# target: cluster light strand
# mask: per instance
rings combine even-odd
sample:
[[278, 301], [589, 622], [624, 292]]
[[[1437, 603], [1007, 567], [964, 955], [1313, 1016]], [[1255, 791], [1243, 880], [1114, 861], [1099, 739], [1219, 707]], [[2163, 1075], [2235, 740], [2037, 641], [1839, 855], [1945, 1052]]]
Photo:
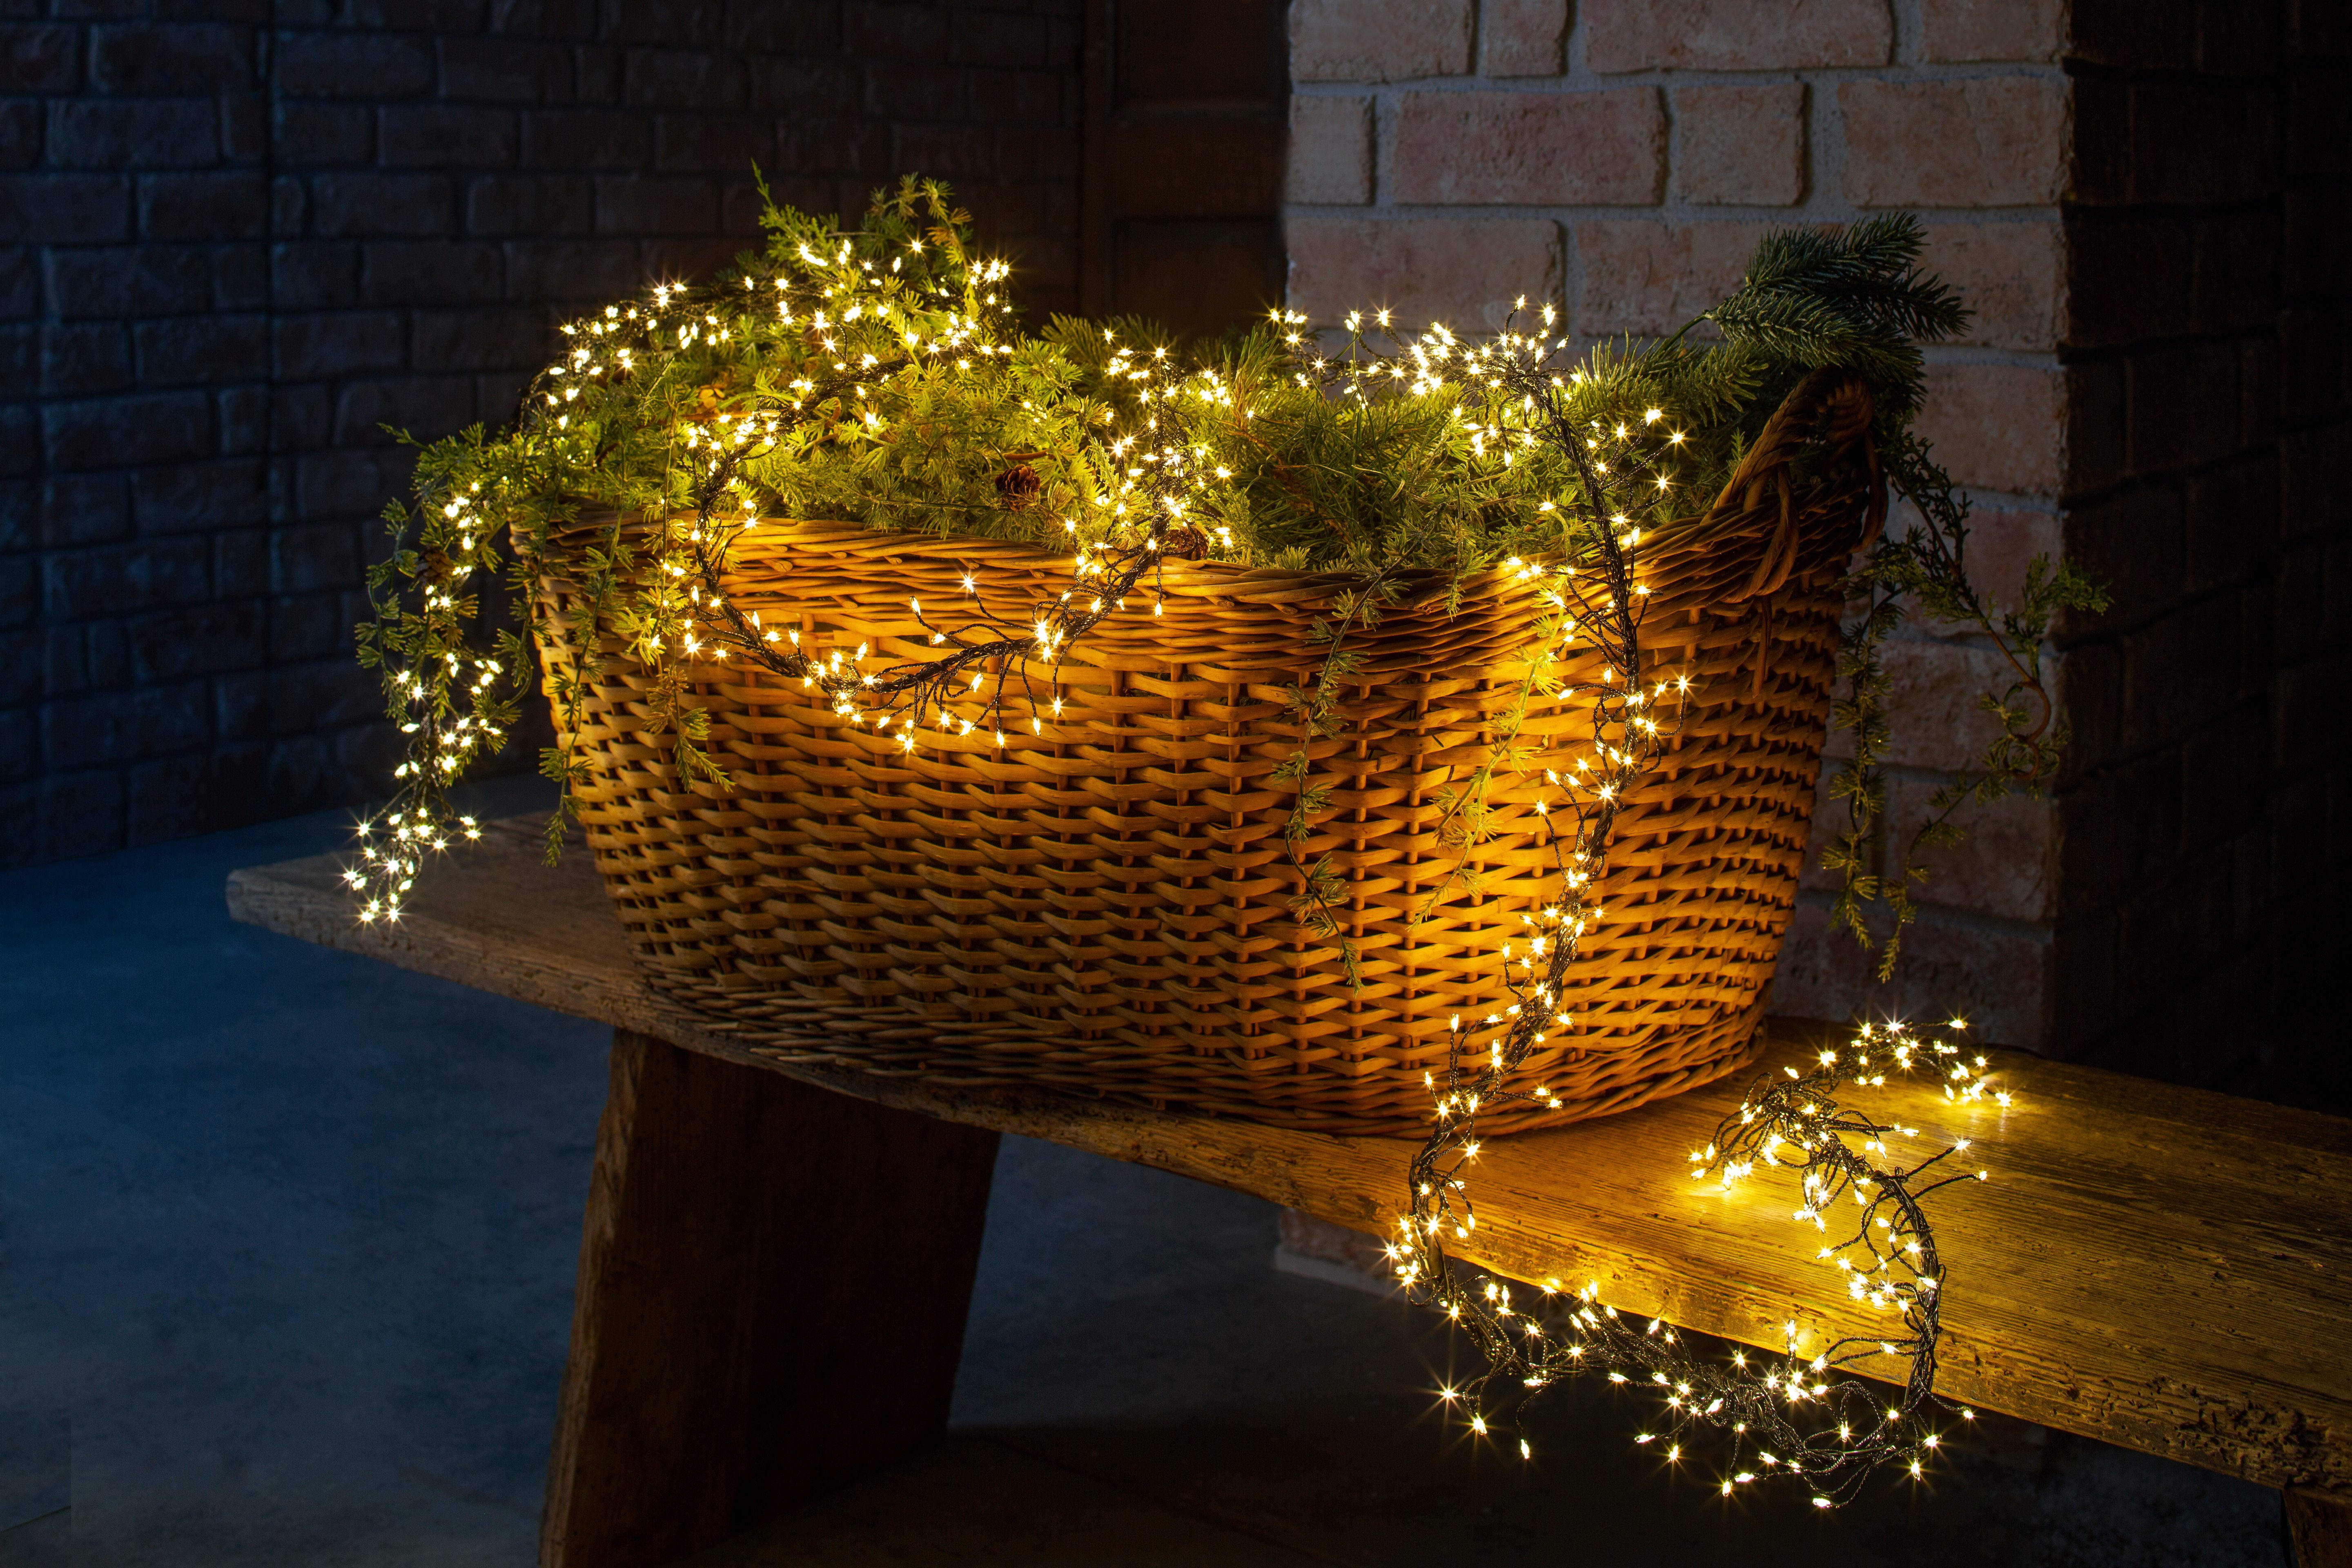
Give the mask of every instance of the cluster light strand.
[[[1258, 440], [1250, 388], [1233, 374], [1111, 340], [1087, 448], [1045, 483], [1018, 458], [1005, 471], [1058, 497], [1070, 563], [1065, 589], [1009, 604], [969, 567], [951, 605], [907, 604], [934, 653], [895, 660], [867, 643], [824, 647], [740, 603], [728, 575], [730, 549], [761, 526], [770, 474], [821, 442], [890, 441], [906, 386], [982, 381], [1017, 393], [1005, 264], [968, 259], [935, 189], [908, 185], [896, 211], [910, 220], [927, 199], [938, 222], [803, 237], [742, 276], [710, 290], [670, 285], [562, 329], [572, 346], [531, 386], [520, 451], [502, 488], [423, 486], [428, 505], [396, 521], [407, 544], [373, 580], [379, 623], [362, 650], [385, 671], [391, 710], [410, 740], [397, 798], [361, 826], [361, 858], [346, 871], [363, 921], [397, 921], [425, 858], [480, 829], [448, 806], [446, 786], [511, 730], [524, 649], [510, 634], [488, 656], [464, 646], [499, 517], [555, 471], [593, 474], [625, 415], [671, 375], [702, 399], [666, 426], [667, 499], [568, 558], [584, 591], [572, 612], [582, 666], [551, 673], [551, 693], [573, 736], [604, 626], [618, 623], [655, 681], [649, 704], [675, 730], [680, 774], [724, 785], [691, 690], [719, 669], [750, 666], [810, 692], [838, 724], [889, 737], [907, 754], [928, 744], [1002, 748], [1059, 718], [1058, 669], [1073, 647], [1112, 615], [1160, 613], [1167, 557], [1223, 556], [1235, 542], [1217, 512]], [[1550, 757], [1517, 745], [1516, 719], [1454, 802], [1465, 855], [1496, 765], [1558, 791], [1538, 804], [1559, 891], [1496, 955], [1498, 985], [1514, 999], [1481, 1022], [1451, 1021], [1445, 1073], [1430, 1075], [1434, 1129], [1411, 1164], [1409, 1202], [1390, 1250], [1402, 1281], [1474, 1337], [1487, 1370], [1446, 1394], [1475, 1436], [1510, 1433], [1531, 1454], [1522, 1414], [1545, 1387], [1587, 1371], [1653, 1389], [1662, 1406], [1648, 1433], [1676, 1463], [1696, 1427], [1728, 1436], [1724, 1491], [1768, 1474], [1799, 1478], [1826, 1504], [1888, 1462], [1919, 1472], [1938, 1441], [1933, 1385], [1943, 1272], [1921, 1200], [1945, 1183], [1939, 1154], [1904, 1167], [1886, 1154], [1887, 1127], [1841, 1107], [1838, 1089], [1958, 1054], [1895, 1026], [1863, 1027], [1846, 1053], [1753, 1093], [1693, 1164], [1727, 1185], [1762, 1163], [1790, 1166], [1803, 1193], [1798, 1217], [1822, 1228], [1841, 1199], [1856, 1205], [1859, 1229], [1823, 1249], [1859, 1300], [1898, 1318], [1901, 1330], [1801, 1354], [1794, 1324], [1780, 1356], [1705, 1364], [1661, 1321], [1636, 1328], [1599, 1300], [1598, 1284], [1517, 1304], [1507, 1281], [1467, 1279], [1447, 1258], [1477, 1225], [1467, 1188], [1480, 1117], [1509, 1100], [1560, 1110], [1550, 1090], [1509, 1088], [1531, 1052], [1578, 1026], [1566, 1009], [1582, 937], [1610, 917], [1599, 901], [1616, 818], [1689, 711], [1691, 679], [1644, 658], [1644, 532], [1677, 513], [1689, 447], [1672, 410], [1637, 405], [1601, 414], [1619, 384], [1561, 360], [1569, 345], [1549, 306], [1475, 342], [1438, 325], [1406, 340], [1382, 312], [1349, 318], [1345, 354], [1328, 353], [1299, 315], [1275, 311], [1294, 382], [1349, 406], [1430, 399], [1458, 424], [1465, 483], [1502, 477], [1535, 453], [1563, 459], [1570, 479], [1536, 510], [1557, 524], [1557, 554], [1500, 566], [1504, 585], [1541, 596], [1528, 689], [1585, 710], [1581, 753]], [[1300, 915], [1357, 974], [1337, 877], [1303, 851], [1328, 794], [1313, 777], [1313, 741], [1338, 732], [1337, 686], [1357, 668], [1349, 638], [1372, 626], [1403, 575], [1401, 556], [1370, 563], [1329, 618], [1314, 689], [1293, 689], [1301, 749], [1276, 776], [1295, 792], [1287, 827]], [[1909, 1361], [1903, 1399], [1888, 1408], [1832, 1371], [1874, 1357]], [[560, 546], [546, 527], [517, 538], [525, 580], [554, 561]], [[1580, 638], [1602, 679], [1574, 689], [1552, 673]], [[1956, 1095], [1988, 1093], [1981, 1059], [1950, 1067]], [[556, 752], [548, 770], [569, 784], [588, 764]], [[747, 363], [750, 384], [713, 394]]]

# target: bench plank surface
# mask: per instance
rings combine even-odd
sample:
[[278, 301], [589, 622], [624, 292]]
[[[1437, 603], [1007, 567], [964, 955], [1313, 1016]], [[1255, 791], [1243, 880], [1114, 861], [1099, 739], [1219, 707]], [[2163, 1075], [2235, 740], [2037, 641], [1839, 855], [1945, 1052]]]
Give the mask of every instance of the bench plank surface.
[[[1948, 1188], [1931, 1208], [1949, 1274], [1939, 1391], [1955, 1400], [2275, 1486], [2352, 1489], [2352, 1121], [2004, 1052], [1994, 1059], [2015, 1106], [1949, 1103], [1931, 1083], [1890, 1084], [1853, 1102], [1925, 1134], [1902, 1158], [1965, 1136], [1991, 1181]], [[1410, 1146], [1402, 1141], [1339, 1138], [1032, 1091], [958, 1089], [784, 1061], [655, 996], [639, 978], [584, 850], [545, 868], [533, 819], [488, 826], [484, 843], [430, 868], [397, 928], [357, 924], [332, 855], [235, 872], [227, 894], [237, 920], [792, 1076], [854, 1097], [980, 1127], [1048, 1140], [1239, 1189], [1376, 1235], [1394, 1226]], [[1697, 1188], [1684, 1160], [1738, 1103], [1742, 1079], [1612, 1118], [1489, 1142], [1470, 1180], [1479, 1219], [1467, 1256], [1517, 1279], [1598, 1284], [1607, 1303], [1748, 1343], [1778, 1348], [1792, 1317], [1813, 1349], [1824, 1334], [1886, 1332], [1885, 1320], [1848, 1299], [1811, 1226], [1792, 1224], [1793, 1185], [1768, 1172], [1727, 1195]], [[1821, 1026], [1780, 1023], [1767, 1065], [1801, 1060]]]

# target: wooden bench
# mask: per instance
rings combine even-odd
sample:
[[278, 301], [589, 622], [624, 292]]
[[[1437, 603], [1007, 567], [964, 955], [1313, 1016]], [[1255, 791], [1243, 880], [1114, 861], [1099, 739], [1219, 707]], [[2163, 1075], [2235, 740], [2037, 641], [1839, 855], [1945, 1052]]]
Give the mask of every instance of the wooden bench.
[[[1399, 1141], [1343, 1139], [1026, 1091], [963, 1092], [782, 1062], [656, 997], [640, 981], [584, 851], [545, 868], [534, 819], [489, 825], [482, 844], [434, 868], [397, 927], [356, 924], [332, 855], [240, 870], [228, 882], [236, 919], [615, 1026], [611, 1091], [599, 1135], [541, 1542], [546, 1568], [633, 1568], [664, 1563], [917, 1452], [944, 1431], [999, 1132], [1013, 1131], [1213, 1182], [1375, 1234], [1391, 1226], [1410, 1149]], [[1950, 1189], [1937, 1201], [1938, 1238], [1951, 1270], [1939, 1391], [1955, 1400], [2281, 1488], [2305, 1568], [2352, 1567], [2352, 1121], [2002, 1052], [1997, 1065], [2016, 1105], [1953, 1104], [1931, 1083], [1890, 1084], [1868, 1101], [1937, 1137], [1968, 1136], [1992, 1181]], [[1786, 1184], [1754, 1180], [1731, 1195], [1697, 1191], [1685, 1162], [1739, 1096], [1738, 1080], [1612, 1119], [1491, 1142], [1476, 1165], [1475, 1260], [1520, 1280], [1597, 1281], [1607, 1303], [1750, 1344], [1779, 1346], [1791, 1316], [1819, 1331], [1879, 1332], [1790, 1221]], [[882, 1380], [829, 1349], [848, 1342], [890, 1344]], [[1780, 1025], [1770, 1060], [1797, 1058], [1820, 1026]]]

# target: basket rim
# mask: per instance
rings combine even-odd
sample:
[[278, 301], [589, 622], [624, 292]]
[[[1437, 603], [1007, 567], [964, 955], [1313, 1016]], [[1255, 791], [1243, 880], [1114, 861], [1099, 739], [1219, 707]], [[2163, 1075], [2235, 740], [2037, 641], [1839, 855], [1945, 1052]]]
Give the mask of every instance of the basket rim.
[[[762, 517], [760, 525], [776, 532], [749, 542], [755, 549], [769, 539], [795, 544], [860, 543], [859, 552], [885, 561], [912, 558], [1066, 575], [1076, 556], [1039, 544], [973, 535], [945, 535], [871, 528], [853, 522]], [[1171, 558], [1160, 564], [1158, 589], [1164, 596], [1268, 604], [1320, 602], [1367, 581], [1365, 574], [1254, 566], [1233, 563]], [[1409, 568], [1393, 578], [1402, 589], [1395, 608], [1415, 605], [1445, 590], [1454, 576], [1442, 568]], [[610, 510], [586, 515], [571, 527], [551, 529], [551, 536], [575, 535], [623, 520], [626, 514]], [[1507, 574], [1511, 569], [1497, 563], [1478, 570]], [[551, 562], [550, 574], [562, 581], [570, 574]], [[650, 528], [653, 520], [645, 518], [635, 525]]]
[[[921, 559], [1066, 574], [1076, 556], [1039, 543], [982, 536], [880, 529], [851, 521], [761, 516], [757, 521], [776, 532], [747, 542], [754, 548], [771, 540], [797, 544], [856, 543], [861, 552], [882, 560]], [[1364, 573], [1284, 568], [1176, 557], [1160, 563], [1157, 588], [1165, 596], [1273, 604], [1323, 601], [1369, 580]], [[570, 522], [551, 525], [550, 538], [565, 542], [609, 526], [650, 530], [656, 519], [617, 509], [583, 510]], [[1402, 570], [1391, 579], [1402, 590], [1393, 608], [1415, 606], [1458, 581], [1454, 574], [1442, 567], [1414, 567]], [[1647, 531], [1675, 552], [1717, 542], [1735, 543], [1741, 535], [1727, 531], [1720, 541], [1692, 541], [1686, 531], [1706, 522], [1706, 513], [1677, 518]], [[1548, 554], [1495, 560], [1463, 575], [1462, 581], [1486, 574], [1510, 580], [1528, 567], [1558, 565], [1560, 556]], [[570, 577], [559, 563], [550, 563], [549, 574], [561, 582]], [[692, 521], [695, 512], [671, 511], [671, 520]]]

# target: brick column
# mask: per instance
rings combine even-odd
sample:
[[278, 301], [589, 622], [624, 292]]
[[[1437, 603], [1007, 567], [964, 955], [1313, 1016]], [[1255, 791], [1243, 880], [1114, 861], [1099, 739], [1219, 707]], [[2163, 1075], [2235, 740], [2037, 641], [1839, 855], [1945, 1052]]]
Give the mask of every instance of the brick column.
[[[1368, 302], [1472, 331], [1495, 327], [1517, 294], [1557, 301], [1579, 339], [1665, 331], [1729, 290], [1765, 227], [1914, 209], [1927, 222], [1929, 266], [1962, 289], [1978, 314], [1965, 341], [1930, 350], [1925, 433], [1976, 502], [1971, 573], [1992, 596], [2013, 600], [2032, 555], [2065, 552], [2112, 582], [2119, 602], [2107, 617], [2062, 628], [2049, 654], [2078, 743], [2055, 796], [1972, 812], [1969, 843], [1937, 857], [1901, 978], [1880, 990], [1854, 946], [1827, 931], [1823, 879], [1811, 874], [1778, 979], [1778, 1005], [1809, 1014], [1968, 1006], [1985, 1038], [2285, 1097], [2338, 1094], [2286, 1062], [2307, 958], [2281, 959], [2284, 945], [2337, 927], [2272, 887], [2267, 867], [2291, 840], [2341, 864], [2336, 726], [2315, 716], [2343, 704], [2339, 549], [2343, 533], [2342, 25], [2259, 3], [2235, 8], [1872, 0], [1586, 0], [1571, 19], [1562, 0], [1293, 0], [1290, 300], [1319, 321]], [[1975, 694], [2002, 685], [1997, 658], [1973, 639], [1910, 627], [1888, 652], [1898, 705], [1890, 818], [1899, 832], [1990, 735]], [[2281, 170], [2306, 194], [2287, 196], [2289, 311], [2280, 317]], [[2280, 147], [2281, 82], [2305, 121]]]
[[2192, 1082], [2340, 1106], [2352, 1097], [2326, 981], [2341, 962], [2340, 901], [2326, 890], [2344, 868], [2345, 574], [2347, 458], [2345, 174], [2351, 134], [2347, 26], [2340, 5], [2249, 2], [2226, 7], [2076, 5], [2068, 49], [2075, 112], [2070, 372], [2074, 387], [2067, 547], [2118, 586], [2114, 613], [2066, 630], [2076, 752], [2062, 795], [2053, 1039], [2091, 1059]]

